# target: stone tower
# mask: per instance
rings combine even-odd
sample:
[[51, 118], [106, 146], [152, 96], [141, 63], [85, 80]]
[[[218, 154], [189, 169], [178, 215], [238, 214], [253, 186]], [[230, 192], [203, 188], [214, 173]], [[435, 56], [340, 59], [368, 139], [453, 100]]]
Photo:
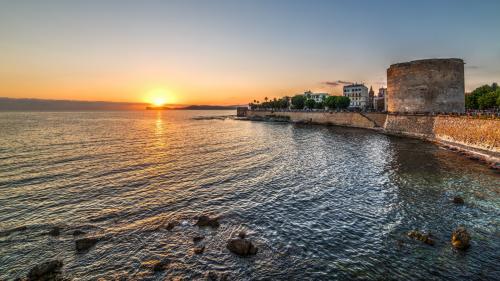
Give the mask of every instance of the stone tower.
[[451, 58], [449, 59], [427, 59], [395, 64], [391, 65], [387, 70], [387, 81], [388, 85], [387, 94], [387, 111], [391, 112], [412, 113], [426, 113], [449, 112], [461, 113], [465, 112], [464, 67], [463, 59]]

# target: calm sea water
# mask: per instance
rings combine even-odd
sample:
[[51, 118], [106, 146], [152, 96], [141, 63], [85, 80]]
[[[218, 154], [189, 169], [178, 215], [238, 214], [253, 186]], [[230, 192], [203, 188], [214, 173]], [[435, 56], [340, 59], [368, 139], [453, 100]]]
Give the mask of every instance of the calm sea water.
[[[205, 279], [207, 272], [227, 273], [229, 280], [443, 280], [483, 280], [500, 278], [500, 175], [486, 166], [422, 141], [388, 136], [363, 129], [230, 120], [197, 119], [192, 117], [234, 114], [226, 111], [146, 111], [140, 112], [30, 113], [0, 113], [0, 231], [27, 225], [27, 230], [0, 236], [0, 281], [25, 276], [34, 265], [53, 258], [62, 259], [64, 276], [81, 280], [112, 279], [162, 280], [172, 278], [187, 280]], [[225, 248], [226, 241], [244, 229], [259, 248], [258, 255], [248, 258], [236, 257]], [[472, 236], [472, 247], [465, 253], [453, 251], [449, 243], [451, 231], [459, 225], [466, 225]], [[87, 253], [75, 253], [74, 229], [84, 230], [88, 236], [99, 236], [103, 239]], [[206, 213], [221, 216], [219, 229], [201, 229], [193, 225], [195, 216]], [[405, 233], [414, 229], [431, 232], [437, 241], [434, 247], [407, 238]], [[148, 260], [170, 260], [166, 271], [155, 273], [142, 265]], [[205, 234], [206, 251], [200, 255], [193, 254], [193, 235]], [[454, 205], [449, 199], [458, 194], [464, 197], [466, 205]], [[61, 235], [55, 238], [46, 234], [55, 225], [62, 227]], [[181, 224], [169, 232], [164, 226], [172, 220]]]

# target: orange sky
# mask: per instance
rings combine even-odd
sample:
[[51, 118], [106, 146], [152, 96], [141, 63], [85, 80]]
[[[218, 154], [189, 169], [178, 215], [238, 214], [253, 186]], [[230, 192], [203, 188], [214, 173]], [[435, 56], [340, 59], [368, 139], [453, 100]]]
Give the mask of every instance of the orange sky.
[[[363, 82], [376, 90], [386, 83], [386, 70], [390, 64], [424, 58], [447, 57], [463, 58], [466, 63], [466, 90], [471, 90], [480, 85], [500, 81], [500, 44], [496, 34], [500, 21], [494, 12], [498, 10], [498, 1], [455, 5], [454, 0], [438, 5], [433, 1], [409, 1], [399, 5], [383, 5], [373, 1], [364, 2], [363, 10], [353, 1], [319, 1], [313, 4], [308, 1], [207, 1], [120, 1], [116, 0], [58, 1], [23, 0], [0, 2], [0, 97], [103, 101], [150, 102], [154, 95], [161, 92], [166, 102], [180, 104], [212, 104], [229, 105], [244, 104], [250, 101], [295, 94], [308, 90], [340, 94], [342, 85], [332, 86], [336, 81]], [[471, 14], [479, 17], [470, 19]]]

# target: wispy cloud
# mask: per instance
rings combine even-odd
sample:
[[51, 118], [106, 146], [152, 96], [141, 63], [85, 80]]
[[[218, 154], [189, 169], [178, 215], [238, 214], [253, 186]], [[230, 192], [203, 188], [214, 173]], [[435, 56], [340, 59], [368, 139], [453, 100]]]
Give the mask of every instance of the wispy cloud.
[[338, 80], [334, 81], [326, 81], [322, 82], [322, 84], [330, 86], [338, 86], [352, 84], [352, 82], [345, 81], [341, 80]]
[[479, 66], [471, 65], [466, 65], [466, 68], [469, 69], [479, 69]]

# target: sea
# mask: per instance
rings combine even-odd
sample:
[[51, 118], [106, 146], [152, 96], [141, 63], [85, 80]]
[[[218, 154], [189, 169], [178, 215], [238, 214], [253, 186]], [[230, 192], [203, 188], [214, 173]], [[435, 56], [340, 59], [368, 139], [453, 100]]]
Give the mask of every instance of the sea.
[[[222, 280], [500, 280], [500, 174], [486, 165], [422, 140], [391, 136], [365, 129], [330, 126], [238, 120], [232, 116], [236, 111], [143, 111], [89, 112], [0, 112], [0, 281], [25, 277], [34, 266], [55, 259], [62, 261], [62, 275], [71, 280], [206, 280], [211, 277]], [[255, 256], [241, 257], [227, 250], [227, 242], [241, 232], [259, 249]], [[459, 226], [465, 227], [471, 236], [471, 247], [465, 251], [454, 250], [450, 243], [451, 232]], [[98, 242], [86, 252], [75, 251], [75, 240], [86, 237], [98, 238]], [[200, 215], [218, 217], [220, 226], [216, 228], [195, 226]], [[431, 246], [407, 236], [413, 229], [430, 235], [435, 243]], [[153, 270], [150, 265], [161, 260], [165, 265], [162, 270]], [[455, 195], [464, 198], [465, 204], [453, 204]], [[58, 236], [48, 234], [55, 226], [61, 230]], [[193, 252], [200, 244], [205, 247], [202, 254]], [[194, 236], [204, 236], [200, 242], [193, 242]]]

